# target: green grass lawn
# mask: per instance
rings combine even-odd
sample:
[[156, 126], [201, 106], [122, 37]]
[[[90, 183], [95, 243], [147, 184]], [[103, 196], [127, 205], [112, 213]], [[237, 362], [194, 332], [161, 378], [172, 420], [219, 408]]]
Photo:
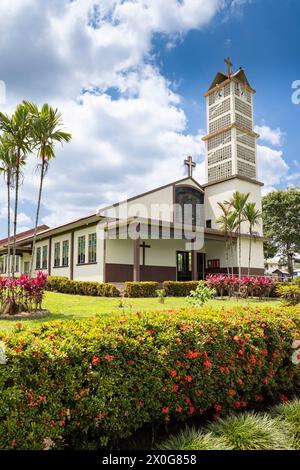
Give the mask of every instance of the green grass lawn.
[[[137, 311], [171, 309], [187, 307], [188, 305], [186, 298], [171, 297], [165, 299], [165, 304], [160, 304], [157, 298], [126, 299], [124, 308], [119, 308], [120, 299], [114, 298], [79, 296], [49, 292], [46, 292], [42, 307], [52, 312], [50, 316], [42, 319], [28, 320], [23, 320], [29, 326], [50, 320], [65, 320], [90, 318], [98, 315], [110, 317], [113, 315], [119, 316], [128, 315]], [[279, 305], [279, 301], [275, 300], [261, 301], [253, 299], [245, 300], [212, 300], [205, 305], [214, 309], [229, 308], [238, 306], [249, 305], [253, 306], [257, 305], [261, 306], [266, 305], [275, 306]], [[0, 320], [0, 330], [12, 329], [19, 320]]]

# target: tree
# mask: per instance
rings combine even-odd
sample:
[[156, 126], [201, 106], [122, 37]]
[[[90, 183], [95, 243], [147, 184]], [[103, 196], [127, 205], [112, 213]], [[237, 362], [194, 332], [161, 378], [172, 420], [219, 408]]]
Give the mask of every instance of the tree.
[[[233, 234], [237, 227], [237, 221], [236, 214], [233, 212], [230, 204], [223, 203], [219, 202], [218, 205], [222, 212], [222, 214], [217, 220], [217, 222], [224, 234], [226, 238], [226, 248], [227, 268], [227, 272], [230, 276], [230, 266], [231, 264], [231, 275], [233, 276], [234, 272], [233, 271]], [[230, 254], [230, 264], [229, 262], [229, 252]]]
[[37, 230], [38, 225], [44, 179], [49, 168], [49, 163], [51, 159], [55, 158], [55, 144], [60, 143], [69, 142], [72, 138], [71, 134], [63, 131], [62, 128], [63, 124], [61, 114], [58, 110], [53, 108], [46, 103], [42, 107], [40, 111], [35, 103], [24, 102], [30, 112], [31, 122], [30, 136], [32, 141], [32, 148], [37, 152], [37, 156], [40, 162], [37, 166], [37, 169], [40, 174], [40, 179], [37, 206], [34, 232], [32, 250], [32, 254], [29, 273], [32, 277], [33, 265], [33, 261], [35, 250]]
[[15, 159], [13, 154], [10, 149], [9, 139], [8, 135], [4, 133], [0, 138], [0, 172], [3, 174], [6, 185], [7, 191], [7, 255], [7, 270], [8, 278], [10, 278], [11, 265], [10, 260], [10, 241], [11, 235], [10, 231], [11, 227], [11, 221], [10, 217], [11, 213], [11, 191], [14, 187], [15, 175]]
[[249, 233], [250, 237], [249, 244], [249, 249], [248, 270], [248, 276], [250, 275], [251, 265], [252, 243], [254, 234], [253, 231], [254, 227], [259, 224], [260, 221], [262, 216], [261, 212], [256, 208], [256, 203], [254, 202], [248, 202], [244, 207], [243, 213], [245, 221], [248, 222], [249, 226]]
[[295, 255], [300, 252], [300, 186], [283, 190], [272, 191], [263, 198], [263, 220], [265, 235], [270, 239], [269, 246], [273, 247], [277, 254], [281, 256], [287, 264], [290, 275], [293, 276], [293, 259]]
[[16, 239], [18, 214], [19, 192], [19, 188], [22, 181], [22, 166], [25, 164], [26, 158], [31, 149], [30, 136], [30, 118], [28, 106], [23, 103], [17, 106], [14, 113], [11, 117], [8, 115], [0, 112], [0, 128], [8, 137], [7, 141], [9, 150], [15, 158], [15, 194], [14, 209], [13, 232], [13, 245], [12, 268], [12, 278], [14, 279], [15, 275], [16, 255]]
[[241, 279], [241, 267], [242, 249], [241, 230], [241, 226], [245, 219], [243, 214], [244, 208], [248, 200], [250, 193], [242, 193], [238, 191], [235, 191], [232, 196], [231, 200], [224, 204], [230, 205], [233, 209], [236, 217], [236, 229], [238, 240], [238, 274]]

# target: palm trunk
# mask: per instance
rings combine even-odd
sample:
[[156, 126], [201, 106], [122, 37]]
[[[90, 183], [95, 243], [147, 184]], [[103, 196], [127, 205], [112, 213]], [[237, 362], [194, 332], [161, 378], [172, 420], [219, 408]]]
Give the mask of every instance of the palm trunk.
[[252, 245], [252, 229], [250, 226], [249, 235], [250, 233], [249, 248], [249, 252], [248, 269], [248, 276], [250, 276], [251, 264]]
[[[43, 157], [42, 163], [41, 174], [39, 190], [37, 207], [35, 224], [33, 240], [32, 249], [31, 263], [30, 264], [29, 277], [32, 277], [33, 267], [33, 263], [35, 251], [36, 241], [38, 222], [39, 224], [39, 216], [41, 203], [41, 199], [43, 186], [44, 175], [45, 165], [45, 160]], [[49, 260], [49, 263], [51, 263], [51, 260]]]
[[10, 183], [11, 185], [10, 173], [8, 173], [7, 178], [7, 208], [8, 212], [7, 225], [7, 235], [8, 239], [7, 246], [7, 276], [9, 280], [10, 278], [10, 226], [11, 222], [10, 215], [10, 204], [11, 206], [10, 197]]
[[241, 257], [242, 253], [241, 246], [241, 221], [239, 220], [238, 237], [238, 267], [239, 277], [241, 280]]
[[230, 277], [230, 270], [229, 253], [229, 247], [230, 243], [229, 239], [227, 239], [225, 244], [226, 254], [227, 273], [228, 277]]
[[16, 278], [15, 277], [15, 271], [16, 251], [16, 242], [17, 228], [18, 208], [19, 188], [20, 168], [19, 163], [20, 157], [18, 154], [18, 162], [16, 170], [16, 181], [15, 194], [14, 215], [14, 229], [13, 246], [12, 267], [12, 279]]

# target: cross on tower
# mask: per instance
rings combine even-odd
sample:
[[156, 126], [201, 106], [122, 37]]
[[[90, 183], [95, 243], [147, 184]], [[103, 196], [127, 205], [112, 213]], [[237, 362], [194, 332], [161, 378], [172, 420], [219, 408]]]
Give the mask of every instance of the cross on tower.
[[145, 266], [145, 262], [146, 248], [151, 248], [151, 246], [146, 244], [144, 240], [142, 244], [140, 244], [140, 246], [143, 250], [143, 266]]
[[187, 159], [184, 160], [184, 164], [188, 167], [189, 177], [192, 177], [193, 175], [193, 168], [197, 167], [196, 166], [196, 164], [197, 163], [193, 162], [193, 160], [191, 156], [188, 156]]
[[228, 70], [227, 75], [228, 73], [228, 77], [230, 77], [232, 73], [232, 70], [233, 64], [230, 58], [229, 56], [228, 58], [223, 61], [227, 64]]

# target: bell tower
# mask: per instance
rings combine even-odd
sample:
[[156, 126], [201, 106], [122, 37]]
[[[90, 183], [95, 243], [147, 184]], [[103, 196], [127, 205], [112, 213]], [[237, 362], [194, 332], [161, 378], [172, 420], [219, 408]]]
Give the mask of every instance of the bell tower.
[[206, 180], [209, 185], [234, 177], [240, 177], [252, 180], [257, 180], [257, 156], [256, 141], [259, 136], [254, 130], [253, 109], [253, 98], [255, 91], [251, 86], [242, 67], [233, 74], [231, 59], [225, 59], [228, 68], [227, 73], [218, 72], [209, 89], [205, 94], [206, 99], [207, 121], [208, 134], [203, 139], [206, 144]]

